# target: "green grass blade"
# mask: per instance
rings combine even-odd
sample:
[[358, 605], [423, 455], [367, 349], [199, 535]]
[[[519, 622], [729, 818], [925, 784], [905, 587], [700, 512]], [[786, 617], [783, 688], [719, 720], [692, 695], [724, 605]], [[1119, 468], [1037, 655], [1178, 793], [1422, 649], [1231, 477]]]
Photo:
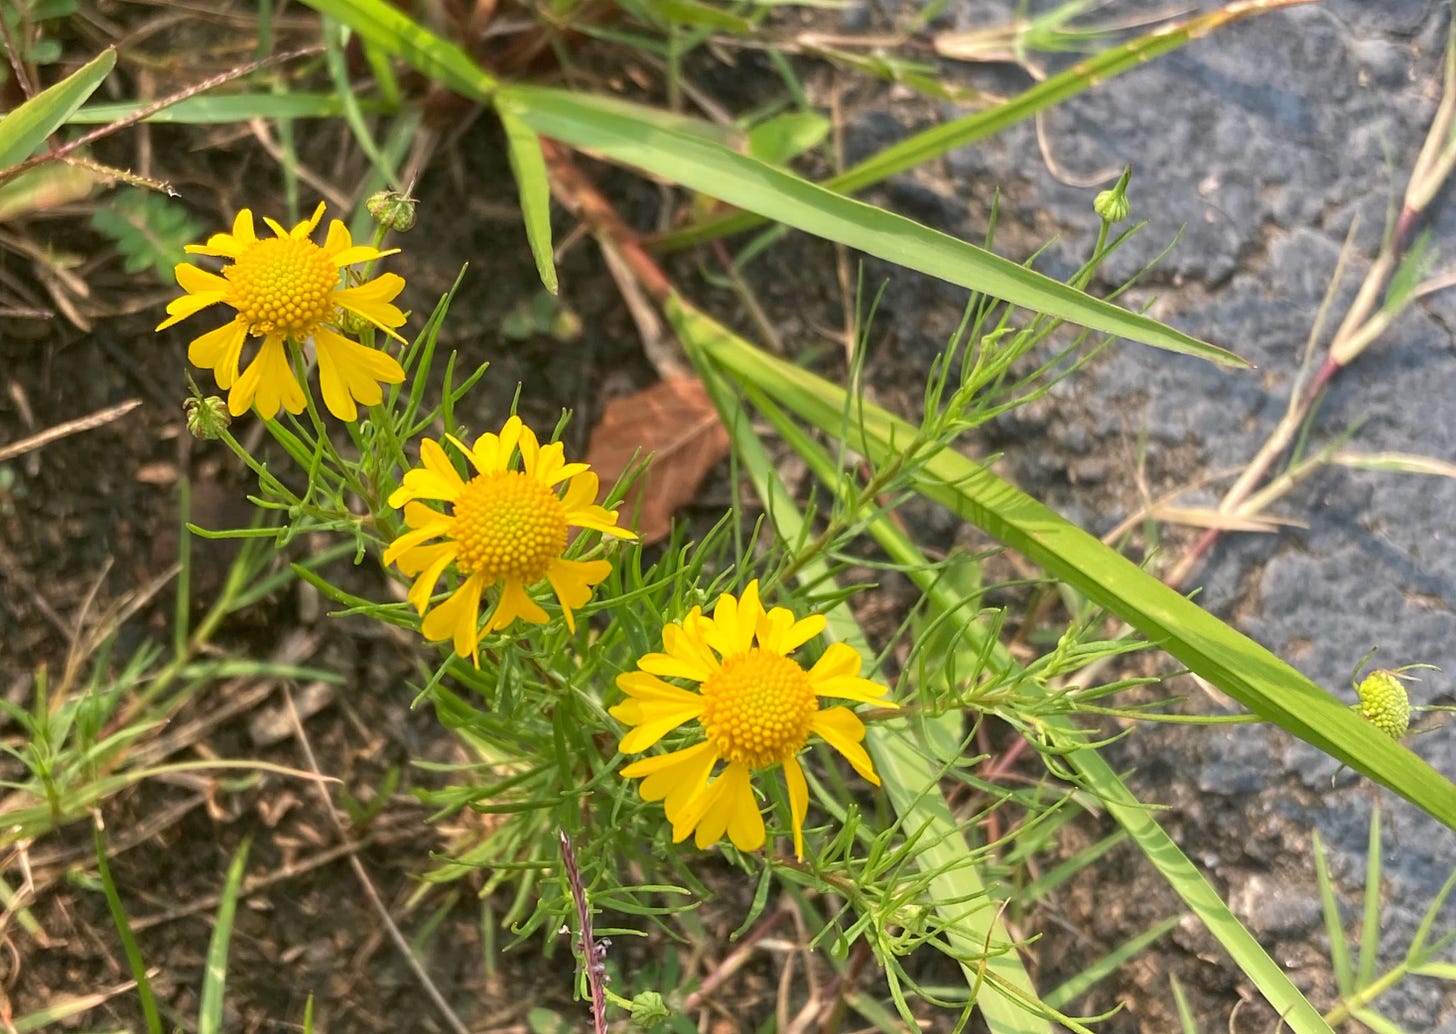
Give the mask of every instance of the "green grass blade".
[[1176, 977], [1170, 975], [1170, 984], [1181, 1029], [1183, 1034], [1198, 1034], [1198, 1029], [1196, 1021], [1186, 995]]
[[221, 896], [213, 932], [208, 949], [199, 1005], [198, 1034], [219, 1034], [223, 1030], [222, 1021], [230, 939], [239, 895], [245, 871], [250, 839], [245, 839], [231, 862]]
[[1355, 993], [1355, 976], [1340, 910], [1338, 896], [1329, 872], [1327, 851], [1317, 830], [1313, 834], [1313, 851], [1318, 885], [1326, 929], [1330, 944], [1330, 958], [1337, 989], [1343, 998], [1352, 998]]
[[144, 961], [132, 931], [109, 868], [100, 821], [93, 823], [93, 838], [99, 873], [106, 901], [121, 940], [130, 970], [135, 981], [147, 1031], [151, 1034], [162, 1034], [163, 1028], [153, 992], [149, 982]]
[[97, 57], [64, 79], [19, 105], [0, 119], [0, 170], [19, 163], [28, 157], [56, 130], [67, 122], [72, 115], [99, 86], [115, 65], [117, 51], [109, 47]]
[[[288, 120], [306, 118], [336, 118], [345, 115], [346, 105], [339, 95], [310, 93], [269, 94], [238, 93], [232, 94], [193, 96], [159, 110], [145, 119], [148, 123], [193, 124], [199, 125], [230, 124], [255, 118]], [[138, 102], [109, 102], [83, 106], [70, 118], [69, 124], [108, 124], [132, 115], [149, 104]], [[355, 102], [363, 113], [376, 113], [386, 109], [375, 102], [363, 100]]]
[[[1377, 732], [1342, 702], [1263, 648], [975, 461], [946, 448], [924, 462], [916, 489], [1006, 543], [1090, 600], [1122, 618], [1155, 644], [1259, 715], [1385, 785], [1456, 830], [1456, 786], [1399, 743]], [[708, 350], [714, 360], [820, 428], [834, 435], [844, 429], [845, 389], [764, 353], [720, 327]], [[915, 428], [878, 407], [864, 404], [856, 408], [846, 445], [882, 466], [915, 439]], [[668, 312], [675, 325], [686, 319], [684, 303], [673, 301]]]
[[618, 101], [603, 105], [592, 96], [546, 88], [511, 86], [500, 89], [499, 102], [509, 105], [537, 133], [758, 213], [781, 223], [970, 289], [1113, 335], [1232, 366], [1247, 365], [1232, 354], [1037, 273], [1000, 256], [899, 215], [838, 194], [791, 173], [697, 136], [667, 129], [653, 120], [651, 109], [630, 107]]
[[1380, 811], [1377, 807], [1372, 810], [1368, 839], [1361, 933], [1356, 975], [1356, 988], [1367, 988], [1373, 980], [1379, 945], [1381, 908], [1381, 860]]
[[550, 184], [539, 137], [512, 111], [509, 103], [501, 103], [495, 107], [506, 134], [510, 164], [516, 180], [529, 244], [543, 284], [552, 295], [558, 294], [558, 280], [554, 264], [550, 215]]
[[430, 78], [468, 97], [484, 100], [497, 87], [494, 78], [480, 68], [464, 50], [415, 22], [385, 0], [304, 0], [307, 6], [348, 26], [366, 41], [387, 53], [395, 55]]
[[[1310, 0], [1277, 0], [1273, 3], [1230, 3], [1222, 9], [1153, 32], [1108, 49], [1046, 79], [997, 107], [932, 127], [895, 144], [823, 183], [827, 188], [849, 195], [966, 145], [985, 138], [1067, 100], [1099, 84], [1244, 17]], [[748, 230], [764, 223], [763, 217], [751, 212], [741, 212], [719, 217], [663, 236], [657, 243], [659, 249], [675, 249]]]

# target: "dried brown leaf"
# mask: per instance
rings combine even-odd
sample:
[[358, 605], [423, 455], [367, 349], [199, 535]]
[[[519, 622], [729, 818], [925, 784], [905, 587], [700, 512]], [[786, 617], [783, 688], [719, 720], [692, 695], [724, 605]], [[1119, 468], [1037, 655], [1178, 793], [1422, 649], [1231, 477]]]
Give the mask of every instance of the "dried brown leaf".
[[644, 542], [651, 543], [667, 536], [673, 512], [693, 499], [705, 475], [729, 451], [729, 438], [701, 381], [696, 376], [682, 375], [667, 378], [646, 389], [609, 401], [598, 424], [592, 429], [587, 460], [600, 477], [604, 492], [640, 457], [651, 461], [629, 491], [622, 508], [626, 516], [636, 515], [636, 529]]

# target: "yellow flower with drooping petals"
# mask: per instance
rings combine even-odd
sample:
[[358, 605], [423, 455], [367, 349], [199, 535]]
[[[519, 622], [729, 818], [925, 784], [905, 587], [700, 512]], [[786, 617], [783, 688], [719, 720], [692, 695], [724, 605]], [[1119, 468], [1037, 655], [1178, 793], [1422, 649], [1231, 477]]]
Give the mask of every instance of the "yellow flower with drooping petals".
[[[630, 728], [618, 748], [625, 754], [642, 752], [685, 723], [696, 720], [702, 742], [636, 761], [621, 769], [625, 778], [643, 777], [639, 792], [646, 801], [662, 800], [677, 843], [694, 833], [697, 846], [704, 849], [726, 834], [740, 850], [755, 851], [765, 843], [765, 826], [749, 778], [755, 773], [781, 764], [787, 784], [796, 857], [803, 858], [802, 826], [808, 807], [808, 786], [797, 757], [813, 733], [839, 751], [859, 774], [875, 785], [881, 783], [862, 744], [866, 727], [847, 706], [820, 707], [820, 698], [836, 698], [890, 707], [886, 688], [859, 676], [863, 661], [854, 647], [833, 642], [807, 671], [788, 655], [821, 633], [827, 624], [822, 614], [798, 619], [785, 607], [763, 610], [756, 579], [737, 597], [724, 593], [709, 618], [696, 606], [682, 622], [663, 626], [663, 652], [643, 655], [636, 670], [618, 676], [617, 685], [629, 698], [609, 711]], [[675, 678], [702, 684], [695, 692], [664, 680]], [[710, 778], [720, 760], [727, 764], [715, 778]]]
[[[342, 336], [335, 329], [344, 312], [351, 313], [401, 341], [395, 330], [406, 322], [404, 313], [392, 303], [406, 282], [390, 272], [351, 286], [340, 286], [340, 271], [353, 264], [372, 261], [397, 252], [354, 243], [346, 226], [332, 219], [323, 246], [310, 239], [326, 208], [321, 202], [311, 217], [288, 230], [272, 219], [264, 220], [275, 236], [258, 238], [250, 209], [237, 214], [231, 232], [212, 235], [204, 245], [187, 245], [186, 252], [231, 260], [217, 275], [185, 262], [174, 267], [178, 284], [186, 293], [167, 304], [168, 317], [156, 329], [161, 331], [215, 304], [227, 305], [237, 313], [230, 322], [191, 341], [187, 357], [194, 365], [213, 370], [218, 387], [229, 392], [228, 409], [236, 417], [255, 405], [260, 417], [273, 418], [281, 407], [294, 415], [305, 410], [305, 396], [289, 360], [288, 348], [311, 344], [317, 355], [321, 391], [328, 410], [347, 422], [357, 419], [357, 404], [376, 405], [383, 399], [381, 385], [402, 383], [405, 373], [395, 357]], [[262, 338], [254, 357], [241, 369], [244, 347], [250, 338]]]
[[[636, 539], [634, 532], [617, 526], [617, 513], [595, 503], [600, 481], [585, 463], [565, 463], [562, 443], [540, 444], [534, 432], [513, 415], [498, 434], [484, 433], [469, 448], [453, 437], [446, 436], [471, 462], [477, 473], [467, 480], [459, 475], [440, 442], [425, 438], [421, 443], [421, 466], [405, 472], [402, 485], [389, 498], [390, 505], [403, 510], [407, 530], [388, 547], [383, 559], [415, 579], [407, 595], [424, 619], [421, 632], [431, 641], [453, 640], [456, 653], [477, 660], [479, 639], [517, 619], [544, 624], [549, 615], [526, 591], [544, 579], [551, 584], [568, 627], [575, 630], [573, 609], [585, 605], [593, 588], [612, 571], [608, 560], [565, 560], [569, 527], [587, 528], [621, 539]], [[435, 586], [452, 562], [463, 580], [447, 599], [429, 608]], [[481, 598], [486, 589], [497, 584], [502, 588], [484, 627], [480, 628]], [[446, 503], [449, 513], [425, 504], [425, 500]], [[513, 469], [512, 460], [519, 449], [523, 469]]]

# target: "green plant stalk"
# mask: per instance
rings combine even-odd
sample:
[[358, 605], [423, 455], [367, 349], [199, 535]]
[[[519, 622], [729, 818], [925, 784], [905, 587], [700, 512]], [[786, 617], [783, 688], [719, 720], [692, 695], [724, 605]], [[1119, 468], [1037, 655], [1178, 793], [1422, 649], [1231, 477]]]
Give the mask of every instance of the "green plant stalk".
[[[1028, 1011], [1019, 998], [1035, 998], [1032, 982], [970, 856], [970, 849], [939, 786], [940, 770], [916, 740], [905, 720], [870, 724], [865, 742], [876, 760], [886, 794], [918, 841], [916, 865], [930, 876], [930, 894], [946, 925], [945, 931], [980, 1010], [994, 1034], [1052, 1034], [1047, 1020]], [[802, 531], [802, 517], [750, 426], [733, 390], [712, 369], [704, 367], [705, 382], [719, 407], [738, 451], [782, 539], [796, 542]], [[829, 617], [831, 634], [870, 655], [861, 632], [846, 608], [837, 608]], [[829, 577], [828, 564], [822, 559], [804, 564], [800, 579], [820, 583]], [[691, 352], [694, 347], [692, 333], [679, 329], [679, 335]], [[985, 908], [963, 907], [969, 901], [985, 901]], [[990, 988], [990, 994], [974, 994], [978, 988]], [[1021, 996], [1009, 992], [1021, 988]]]

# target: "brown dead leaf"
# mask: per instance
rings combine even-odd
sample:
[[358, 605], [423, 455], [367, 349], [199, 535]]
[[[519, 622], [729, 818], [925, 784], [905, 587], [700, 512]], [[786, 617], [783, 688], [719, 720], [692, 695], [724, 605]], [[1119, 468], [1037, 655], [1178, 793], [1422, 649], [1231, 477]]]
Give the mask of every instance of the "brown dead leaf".
[[587, 461], [599, 475], [604, 491], [609, 489], [638, 456], [651, 459], [645, 472], [638, 478], [621, 506], [625, 517], [637, 516], [636, 530], [647, 544], [667, 536], [673, 512], [693, 499], [705, 475], [729, 451], [729, 438], [701, 381], [693, 375], [671, 376], [644, 390], [611, 401], [591, 433]]

